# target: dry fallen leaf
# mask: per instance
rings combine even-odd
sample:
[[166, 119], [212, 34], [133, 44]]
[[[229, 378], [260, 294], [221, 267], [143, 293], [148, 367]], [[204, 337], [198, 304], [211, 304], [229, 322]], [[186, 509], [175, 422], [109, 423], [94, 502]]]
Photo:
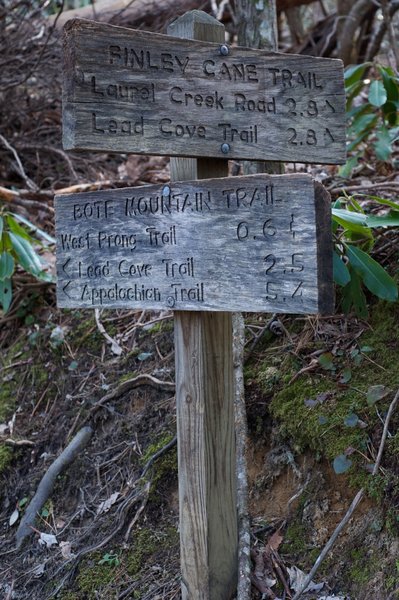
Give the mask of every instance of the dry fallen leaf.
[[268, 544], [272, 549], [277, 551], [282, 542], [284, 538], [283, 537], [277, 529], [273, 534], [268, 540]]
[[40, 577], [44, 574], [45, 568], [45, 563], [41, 563], [35, 567], [32, 571], [32, 573], [35, 578], [39, 578]]
[[39, 540], [39, 544], [44, 546], [44, 545], [48, 548], [49, 548], [54, 545], [58, 545], [58, 542], [55, 535], [51, 534], [47, 534], [42, 532], [40, 534]]
[[76, 555], [71, 550], [71, 542], [66, 541], [62, 541], [61, 543], [60, 541], [60, 547], [62, 556], [65, 560], [69, 560], [74, 558]]
[[7, 424], [3, 423], [1, 423], [0, 426], [0, 435], [4, 435], [7, 432], [9, 428]]
[[100, 503], [97, 509], [97, 515], [101, 514], [105, 512], [108, 512], [112, 506], [116, 501], [120, 495], [119, 492], [115, 492], [106, 500]]
[[[304, 582], [307, 576], [308, 575], [295, 566], [291, 567], [293, 568], [288, 568], [287, 570], [290, 579], [289, 583], [291, 588], [296, 592], [297, 592], [301, 589]], [[319, 584], [314, 583], [316, 582], [311, 581], [304, 592], [308, 592], [317, 591], [321, 590], [324, 586], [324, 582]]]
[[16, 523], [16, 522], [19, 518], [19, 513], [18, 508], [15, 508], [15, 509], [11, 515], [9, 521], [9, 525], [10, 527]]

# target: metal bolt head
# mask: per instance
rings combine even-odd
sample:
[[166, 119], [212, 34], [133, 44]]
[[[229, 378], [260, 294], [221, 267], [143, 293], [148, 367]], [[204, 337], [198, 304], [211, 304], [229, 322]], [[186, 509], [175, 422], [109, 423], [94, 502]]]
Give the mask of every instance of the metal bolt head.
[[171, 190], [169, 186], [165, 185], [162, 191], [162, 195], [165, 196], [169, 196], [171, 194]]
[[223, 154], [227, 154], [230, 150], [230, 145], [227, 143], [223, 143], [221, 146], [221, 150]]
[[168, 307], [173, 308], [175, 305], [175, 298], [171, 296], [170, 296], [166, 299], [166, 303]]
[[220, 54], [224, 56], [227, 56], [229, 53], [229, 47], [226, 45], [224, 44], [220, 46]]

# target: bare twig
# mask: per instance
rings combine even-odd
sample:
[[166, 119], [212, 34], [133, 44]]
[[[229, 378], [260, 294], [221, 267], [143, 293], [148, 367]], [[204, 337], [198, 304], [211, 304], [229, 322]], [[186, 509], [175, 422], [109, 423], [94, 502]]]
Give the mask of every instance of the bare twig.
[[[341, 533], [346, 526], [353, 514], [356, 508], [361, 501], [365, 493], [365, 489], [361, 488], [356, 495], [351, 504], [344, 517], [338, 525], [316, 560], [310, 572], [304, 581], [302, 585], [293, 598], [293, 600], [299, 600], [299, 599], [309, 585], [324, 559], [330, 551]], [[388, 432], [389, 423], [395, 408], [399, 400], [399, 388], [389, 407], [385, 422], [376, 461], [373, 468], [372, 476], [375, 476], [379, 469]]]
[[147, 482], [143, 488], [143, 492], [142, 501], [133, 518], [129, 524], [124, 537], [125, 542], [127, 542], [129, 538], [132, 529], [139, 519], [147, 503], [151, 487], [151, 482]]
[[58, 12], [56, 16], [53, 24], [50, 28], [45, 42], [41, 50], [37, 59], [32, 67], [20, 80], [16, 80], [3, 87], [2, 90], [3, 94], [7, 90], [17, 86], [21, 85], [27, 81], [33, 74], [40, 64], [45, 51], [55, 30], [57, 22], [64, 8], [64, 4], [65, 0], [61, 0], [61, 4]]
[[0, 134], [0, 139], [3, 144], [13, 155], [16, 162], [17, 171], [26, 184], [32, 191], [37, 192], [39, 188], [27, 175], [17, 152], [15, 149], [8, 141], [4, 136]]
[[98, 330], [105, 338], [111, 347], [111, 351], [117, 356], [121, 355], [123, 351], [121, 346], [117, 342], [117, 341], [110, 336], [106, 331], [100, 320], [100, 311], [96, 307], [95, 312], [95, 318]]

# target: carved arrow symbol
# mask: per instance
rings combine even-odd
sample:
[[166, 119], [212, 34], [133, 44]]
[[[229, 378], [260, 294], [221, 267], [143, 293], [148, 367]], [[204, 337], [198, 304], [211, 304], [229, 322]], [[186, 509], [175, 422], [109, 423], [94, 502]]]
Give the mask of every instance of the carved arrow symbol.
[[64, 272], [67, 276], [69, 275], [66, 270], [67, 265], [68, 265], [71, 260], [71, 258], [68, 258], [66, 262], [62, 265], [62, 268]]
[[64, 293], [67, 297], [71, 299], [71, 297], [66, 290], [67, 290], [68, 287], [71, 283], [71, 281], [68, 281], [64, 287], [62, 289]]

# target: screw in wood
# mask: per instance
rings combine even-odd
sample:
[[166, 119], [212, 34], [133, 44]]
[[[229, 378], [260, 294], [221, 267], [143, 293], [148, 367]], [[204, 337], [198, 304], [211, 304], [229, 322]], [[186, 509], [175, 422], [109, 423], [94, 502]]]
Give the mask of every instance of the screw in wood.
[[229, 47], [226, 45], [224, 44], [220, 46], [220, 54], [224, 56], [227, 56], [229, 53]]
[[170, 296], [166, 299], [166, 303], [168, 307], [173, 308], [175, 305], [175, 298], [171, 296]]
[[223, 154], [227, 154], [230, 150], [230, 145], [227, 143], [223, 143], [221, 146], [221, 150]]

